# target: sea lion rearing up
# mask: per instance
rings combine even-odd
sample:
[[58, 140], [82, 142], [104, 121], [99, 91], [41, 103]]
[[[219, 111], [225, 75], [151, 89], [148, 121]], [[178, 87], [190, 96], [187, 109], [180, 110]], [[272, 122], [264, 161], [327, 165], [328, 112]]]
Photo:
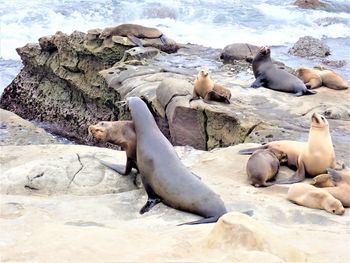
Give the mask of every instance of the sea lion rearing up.
[[113, 36], [119, 36], [128, 37], [132, 42], [141, 47], [143, 46], [141, 41], [140, 38], [150, 38], [148, 39], [158, 38], [162, 41], [163, 45], [168, 43], [167, 39], [161, 31], [156, 28], [146, 27], [136, 24], [122, 24], [114, 27], [108, 27], [104, 29], [101, 33], [99, 37], [103, 39]]
[[299, 69], [295, 70], [295, 75], [303, 81], [308, 88], [313, 89], [318, 88], [322, 86], [325, 86], [332, 89], [339, 90], [343, 90], [348, 88], [349, 86], [348, 82], [345, 80], [340, 76], [333, 71], [325, 69], [313, 68], [297, 68]]
[[207, 102], [210, 101], [214, 101], [223, 102], [227, 104], [230, 104], [231, 92], [227, 89], [221, 85], [217, 84], [214, 83], [210, 76], [208, 67], [205, 67], [205, 66], [200, 69], [194, 82], [193, 96], [190, 100], [190, 101], [202, 98]]
[[344, 169], [340, 171], [335, 170], [327, 167], [327, 174], [322, 174], [315, 177], [311, 183], [311, 185], [322, 188], [328, 192], [334, 197], [340, 201], [344, 207], [350, 207], [350, 173], [348, 170]]
[[330, 213], [340, 215], [344, 214], [345, 210], [343, 206], [340, 201], [335, 198], [328, 192], [321, 188], [317, 188], [311, 185], [303, 183], [299, 183], [291, 186], [288, 191], [287, 195], [287, 199], [297, 204], [307, 207], [317, 209], [324, 209]]
[[155, 205], [160, 202], [176, 209], [193, 213], [205, 217], [205, 218], [185, 224], [195, 224], [216, 222], [220, 216], [226, 213], [226, 209], [224, 204], [220, 197], [209, 188], [186, 168], [176, 153], [173, 147], [159, 129], [155, 121], [146, 104], [139, 97], [129, 97], [128, 104], [136, 131], [137, 141], [137, 161], [143, 184], [148, 196], [148, 200], [139, 212], [142, 214], [148, 211]]
[[329, 129], [329, 124], [325, 117], [319, 114], [314, 113], [311, 118], [311, 123], [309, 133], [308, 142], [302, 142], [283, 140], [270, 142], [259, 147], [247, 149], [239, 151], [240, 154], [250, 154], [259, 149], [273, 149], [281, 151], [287, 154], [288, 162], [288, 166], [292, 168], [298, 168], [292, 177], [285, 180], [279, 180], [274, 183], [287, 184], [294, 183], [302, 181], [305, 177], [307, 175], [314, 177], [320, 174], [325, 173], [327, 168], [336, 168], [336, 163], [335, 154]]
[[266, 181], [273, 179], [277, 174], [279, 170], [280, 164], [287, 162], [287, 154], [277, 150], [273, 149], [259, 149], [252, 154], [248, 160], [246, 167], [246, 171], [249, 180], [252, 185], [256, 187], [265, 186], [270, 186], [274, 184], [274, 183]]
[[257, 88], [262, 86], [269, 89], [291, 93], [292, 93], [296, 96], [309, 95], [317, 93], [314, 91], [308, 90], [304, 83], [300, 79], [286, 71], [275, 66], [272, 62], [270, 54], [271, 52], [268, 47], [262, 47], [259, 51], [254, 58], [252, 63], [254, 75], [256, 79], [251, 85], [252, 88]]
[[102, 164], [116, 171], [122, 175], [129, 175], [133, 167], [138, 170], [136, 158], [136, 135], [134, 125], [132, 121], [103, 121], [94, 125], [90, 125], [88, 128], [89, 136], [93, 136], [98, 140], [104, 142], [109, 142], [116, 145], [120, 146], [126, 153], [127, 159], [126, 166], [119, 165], [100, 160]]

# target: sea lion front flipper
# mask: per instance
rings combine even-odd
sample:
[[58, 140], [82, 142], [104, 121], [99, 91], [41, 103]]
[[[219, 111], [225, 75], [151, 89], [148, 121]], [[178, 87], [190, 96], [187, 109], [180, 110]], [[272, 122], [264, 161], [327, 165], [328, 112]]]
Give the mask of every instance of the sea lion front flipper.
[[111, 169], [124, 176], [130, 174], [130, 173], [132, 169], [132, 162], [128, 157], [127, 160], [126, 166], [115, 164], [106, 161], [100, 160], [100, 162], [101, 164]]
[[143, 214], [149, 211], [156, 205], [161, 202], [161, 201], [160, 197], [156, 194], [150, 185], [149, 185], [144, 176], [141, 177], [143, 185], [147, 193], [148, 197], [148, 199], [145, 205], [140, 209], [139, 213], [142, 214]]
[[141, 47], [143, 47], [143, 45], [140, 39], [134, 36], [134, 35], [130, 35], [130, 34], [126, 36], [134, 43], [138, 46]]
[[309, 89], [307, 89], [304, 91], [304, 95], [313, 95], [317, 93], [317, 91]]
[[260, 74], [260, 76], [258, 76], [254, 82], [249, 86], [252, 88], [258, 88], [263, 86], [264, 84], [263, 80], [262, 82], [263, 78]]
[[262, 146], [251, 148], [243, 149], [237, 152], [240, 154], [243, 155], [249, 155], [253, 153], [257, 150], [262, 149], [267, 149], [268, 147], [268, 145], [262, 145]]

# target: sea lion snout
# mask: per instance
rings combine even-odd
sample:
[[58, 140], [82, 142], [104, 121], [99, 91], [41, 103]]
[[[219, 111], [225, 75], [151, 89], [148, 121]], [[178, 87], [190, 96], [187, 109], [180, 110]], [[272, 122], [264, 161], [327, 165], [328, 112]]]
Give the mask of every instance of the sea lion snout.
[[328, 125], [328, 123], [327, 119], [323, 116], [315, 112], [314, 112], [311, 117], [312, 125], [314, 127], [320, 127], [320, 128], [324, 127]]
[[270, 54], [270, 48], [268, 46], [264, 46], [260, 48], [259, 52], [262, 54], [266, 55]]

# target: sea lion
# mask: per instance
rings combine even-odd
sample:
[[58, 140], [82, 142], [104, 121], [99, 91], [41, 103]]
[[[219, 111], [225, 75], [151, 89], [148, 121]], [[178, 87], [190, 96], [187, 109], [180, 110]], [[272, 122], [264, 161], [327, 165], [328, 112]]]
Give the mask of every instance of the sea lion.
[[89, 125], [88, 130], [89, 136], [92, 136], [98, 140], [104, 142], [109, 142], [116, 145], [120, 146], [126, 153], [127, 159], [126, 166], [119, 165], [100, 160], [102, 164], [116, 171], [122, 175], [129, 175], [133, 167], [138, 170], [137, 164], [136, 151], [136, 134], [133, 122], [131, 121], [103, 121], [93, 125]]
[[205, 67], [205, 66], [200, 69], [194, 82], [193, 96], [190, 100], [190, 101], [202, 98], [207, 102], [210, 101], [214, 101], [223, 102], [227, 104], [230, 104], [230, 100], [231, 94], [229, 90], [218, 84], [215, 84], [213, 80], [212, 80], [210, 76], [208, 67]]
[[344, 214], [345, 210], [341, 202], [335, 198], [328, 192], [321, 188], [317, 188], [311, 185], [303, 183], [299, 183], [291, 186], [288, 191], [287, 195], [287, 199], [295, 203], [306, 207], [318, 209], [323, 209], [333, 214], [340, 215]]
[[108, 38], [114, 36], [119, 36], [128, 37], [132, 42], [141, 47], [143, 46], [141, 41], [140, 38], [150, 38], [148, 39], [158, 38], [162, 41], [163, 45], [168, 43], [167, 39], [161, 31], [156, 28], [146, 27], [136, 24], [123, 24], [113, 27], [108, 27], [104, 29], [101, 33], [99, 37], [102, 39]]
[[350, 207], [350, 172], [346, 169], [339, 171], [329, 168], [327, 168], [327, 174], [322, 174], [315, 177], [311, 183], [311, 185], [322, 188], [331, 194], [332, 196], [340, 201], [344, 207]]
[[299, 69], [295, 70], [295, 75], [303, 81], [308, 88], [313, 89], [318, 88], [322, 86], [325, 86], [332, 89], [339, 90], [347, 89], [349, 86], [348, 82], [345, 80], [343, 78], [333, 71], [325, 69], [317, 68], [297, 68]]
[[270, 55], [271, 51], [268, 47], [261, 47], [259, 51], [254, 58], [252, 64], [253, 68], [253, 72], [256, 79], [251, 85], [252, 88], [258, 88], [262, 86], [269, 89], [291, 93], [292, 93], [296, 96], [308, 95], [315, 94], [315, 91], [308, 90], [304, 83], [300, 79], [286, 71], [280, 68], [275, 66], [272, 62]]
[[146, 104], [139, 97], [129, 97], [127, 101], [135, 128], [137, 139], [137, 162], [140, 172], [143, 184], [148, 196], [146, 204], [141, 208], [140, 213], [142, 214], [148, 211], [160, 201], [167, 205], [176, 209], [193, 213], [205, 217], [202, 219], [184, 224], [195, 224], [216, 222], [218, 218], [227, 212], [224, 204], [220, 197], [189, 171], [180, 160], [173, 147], [159, 129], [155, 121]]
[[287, 165], [292, 168], [296, 168], [296, 172], [292, 177], [285, 180], [279, 180], [274, 183], [285, 184], [294, 183], [302, 181], [306, 175], [313, 177], [326, 172], [326, 168], [336, 168], [336, 163], [335, 154], [329, 129], [329, 124], [325, 117], [319, 114], [314, 113], [311, 118], [311, 123], [309, 133], [308, 142], [301, 142], [284, 140], [269, 142], [262, 146], [239, 151], [240, 154], [250, 154], [259, 149], [273, 149], [281, 151], [287, 154], [288, 161]]
[[279, 171], [280, 163], [284, 163], [287, 162], [287, 155], [280, 151], [273, 149], [261, 149], [255, 151], [249, 158], [246, 166], [246, 170], [248, 178], [252, 185], [256, 187], [263, 186], [269, 186], [275, 184], [267, 181], [275, 177]]

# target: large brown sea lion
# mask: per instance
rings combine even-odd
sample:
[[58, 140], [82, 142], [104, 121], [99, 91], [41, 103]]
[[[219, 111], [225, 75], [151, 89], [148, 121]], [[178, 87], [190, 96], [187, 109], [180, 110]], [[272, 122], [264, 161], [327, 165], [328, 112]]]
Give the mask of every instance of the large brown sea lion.
[[220, 216], [226, 213], [226, 209], [224, 204], [220, 197], [209, 188], [186, 168], [176, 153], [173, 147], [159, 129], [155, 121], [146, 104], [139, 97], [128, 97], [128, 104], [136, 131], [137, 141], [137, 161], [143, 184], [148, 196], [148, 200], [139, 212], [142, 214], [148, 211], [155, 205], [160, 202], [176, 209], [193, 213], [204, 217], [205, 218], [185, 224], [195, 224], [216, 222]]
[[325, 69], [317, 68], [297, 68], [299, 69], [295, 70], [295, 75], [303, 81], [308, 88], [313, 89], [318, 88], [322, 86], [325, 86], [332, 89], [339, 90], [348, 89], [349, 87], [349, 83], [336, 73], [333, 71]]
[[291, 186], [288, 191], [287, 195], [287, 199], [297, 204], [307, 207], [317, 209], [324, 209], [330, 213], [340, 215], [344, 214], [345, 210], [341, 202], [335, 198], [329, 193], [323, 189], [315, 187], [311, 185], [303, 183], [299, 183]]
[[216, 85], [212, 79], [211, 80], [210, 73], [208, 67], [205, 67], [205, 66], [200, 69], [194, 82], [193, 96], [190, 100], [190, 101], [202, 98], [207, 102], [210, 101], [214, 101], [223, 102], [229, 104], [230, 104], [231, 92], [227, 89], [221, 85], [217, 84]]
[[102, 164], [116, 171], [122, 175], [129, 175], [133, 167], [138, 170], [136, 156], [136, 135], [134, 125], [132, 121], [103, 121], [94, 125], [90, 125], [88, 128], [89, 135], [92, 136], [98, 140], [104, 142], [109, 142], [116, 145], [120, 146], [126, 153], [127, 159], [126, 166], [119, 165], [100, 160]]
[[280, 164], [281, 163], [287, 162], [287, 155], [280, 151], [273, 149], [261, 149], [255, 151], [249, 158], [246, 166], [246, 170], [249, 180], [252, 185], [256, 187], [273, 185], [274, 183], [266, 181], [273, 179], [277, 174], [279, 170]]
[[340, 201], [344, 207], [350, 207], [350, 173], [348, 170], [344, 169], [340, 171], [335, 170], [327, 167], [327, 174], [321, 174], [314, 178], [311, 184], [317, 187], [320, 187], [330, 193], [334, 197]]
[[314, 177], [325, 172], [328, 167], [335, 168], [336, 164], [335, 154], [329, 129], [329, 124], [325, 117], [319, 114], [314, 113], [311, 118], [311, 123], [309, 133], [308, 142], [301, 142], [284, 140], [280, 141], [273, 141], [259, 147], [247, 149], [239, 151], [240, 154], [250, 154], [259, 149], [272, 149], [281, 151], [287, 154], [288, 162], [288, 166], [292, 168], [296, 167], [297, 169], [294, 175], [289, 179], [276, 181], [276, 183], [294, 183], [302, 181], [305, 177], [307, 175]]
[[101, 33], [99, 37], [103, 39], [113, 36], [119, 36], [128, 37], [132, 42], [141, 47], [143, 46], [141, 41], [140, 38], [150, 38], [148, 39], [158, 38], [164, 43], [162, 44], [167, 44], [167, 40], [166, 38], [161, 31], [156, 28], [146, 27], [140, 25], [134, 24], [123, 24], [113, 27], [108, 27], [104, 29]]
[[268, 47], [262, 47], [259, 51], [254, 58], [252, 63], [254, 75], [256, 79], [251, 85], [252, 88], [257, 88], [262, 86], [269, 89], [291, 93], [292, 93], [296, 96], [308, 95], [315, 94], [315, 91], [308, 90], [304, 83], [299, 79], [295, 76], [284, 70], [275, 66], [272, 62], [270, 55], [271, 51]]

